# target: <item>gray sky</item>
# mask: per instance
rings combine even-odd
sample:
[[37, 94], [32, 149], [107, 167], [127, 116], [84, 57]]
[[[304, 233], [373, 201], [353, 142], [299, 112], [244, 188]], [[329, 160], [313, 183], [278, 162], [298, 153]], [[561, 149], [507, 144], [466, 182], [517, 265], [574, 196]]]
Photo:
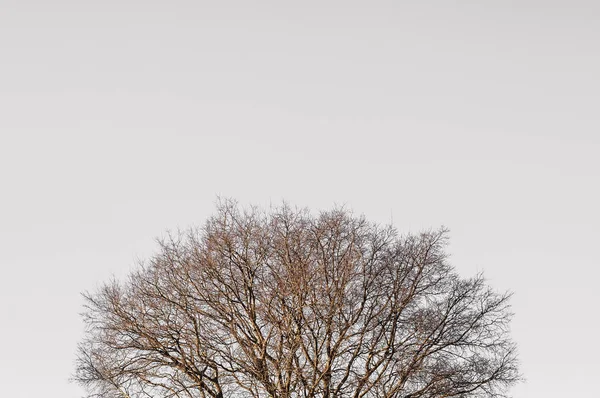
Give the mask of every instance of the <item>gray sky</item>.
[[598, 277], [600, 138], [600, 3], [575, 1], [388, 1], [277, 1], [0, 1], [0, 323], [0, 382], [3, 397], [79, 397], [83, 391], [67, 381], [73, 369], [75, 345], [82, 335], [80, 292], [93, 289], [112, 275], [124, 276], [139, 258], [149, 257], [155, 247], [154, 238], [168, 230], [200, 223], [213, 211], [216, 194], [260, 205], [285, 200], [317, 210], [344, 203], [373, 220], [394, 223], [403, 233], [443, 225], [450, 227], [452, 262], [464, 277], [483, 270], [495, 288], [515, 292], [513, 335], [518, 344], [526, 381], [512, 391], [519, 398], [596, 397], [600, 350], [593, 337], [600, 335]]

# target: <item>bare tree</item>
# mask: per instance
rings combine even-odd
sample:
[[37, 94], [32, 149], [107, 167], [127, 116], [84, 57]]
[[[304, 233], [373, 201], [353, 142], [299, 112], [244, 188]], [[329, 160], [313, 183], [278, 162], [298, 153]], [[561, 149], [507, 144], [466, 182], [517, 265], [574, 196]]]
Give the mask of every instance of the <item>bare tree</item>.
[[86, 334], [79, 347], [75, 379], [89, 390], [89, 397], [131, 398], [152, 397], [220, 398], [224, 397], [339, 398], [501, 397], [519, 379], [515, 346], [509, 335], [509, 295], [493, 292], [479, 275], [469, 279], [460, 278], [446, 260], [445, 247], [448, 232], [444, 230], [400, 237], [393, 227], [382, 227], [340, 208], [314, 216], [306, 210], [293, 209], [286, 205], [268, 211], [240, 209], [234, 201], [224, 201], [203, 228], [173, 235], [160, 242], [160, 252], [131, 275], [126, 282], [110, 281], [94, 294], [85, 294]]

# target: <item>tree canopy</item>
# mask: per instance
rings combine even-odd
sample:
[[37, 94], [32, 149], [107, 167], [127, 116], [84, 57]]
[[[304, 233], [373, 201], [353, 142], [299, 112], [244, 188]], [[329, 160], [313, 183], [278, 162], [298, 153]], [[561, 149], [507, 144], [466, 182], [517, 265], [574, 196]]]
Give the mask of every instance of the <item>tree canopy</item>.
[[494, 292], [480, 275], [463, 279], [448, 262], [445, 248], [449, 234], [443, 229], [400, 237], [394, 227], [377, 225], [340, 207], [316, 214], [285, 205], [267, 210], [240, 208], [233, 200], [220, 201], [216, 213], [201, 227], [174, 234], [160, 241], [158, 253], [138, 267], [125, 281], [111, 280], [95, 292], [84, 294], [86, 304], [83, 317], [87, 329], [79, 347], [74, 379], [86, 388], [90, 397], [123, 398], [159, 397], [220, 398], [227, 397], [318, 398], [386, 398], [501, 397], [519, 379], [516, 350], [509, 333], [510, 294]]

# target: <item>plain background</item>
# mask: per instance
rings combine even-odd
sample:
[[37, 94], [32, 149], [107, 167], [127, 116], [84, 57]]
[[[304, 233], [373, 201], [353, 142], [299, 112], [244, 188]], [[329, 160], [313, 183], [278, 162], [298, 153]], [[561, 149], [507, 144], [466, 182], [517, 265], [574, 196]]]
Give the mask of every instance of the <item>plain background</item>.
[[0, 0], [0, 339], [0, 382], [2, 397], [81, 397], [83, 390], [67, 381], [73, 370], [75, 347], [82, 334], [80, 292], [94, 289], [113, 275], [123, 278], [139, 258], [149, 257], [156, 248], [155, 239], [169, 230], [200, 224], [213, 212], [216, 195], [236, 198], [243, 204], [267, 205], [285, 200], [318, 211], [341, 203], [380, 223], [393, 222], [403, 234], [446, 225], [451, 231], [451, 261], [464, 277], [483, 271], [494, 288], [513, 291], [514, 331], [526, 380], [511, 391], [516, 398], [596, 397], [600, 333], [598, 280], [600, 99], [600, 3], [576, 1], [293, 1], [18, 1]]

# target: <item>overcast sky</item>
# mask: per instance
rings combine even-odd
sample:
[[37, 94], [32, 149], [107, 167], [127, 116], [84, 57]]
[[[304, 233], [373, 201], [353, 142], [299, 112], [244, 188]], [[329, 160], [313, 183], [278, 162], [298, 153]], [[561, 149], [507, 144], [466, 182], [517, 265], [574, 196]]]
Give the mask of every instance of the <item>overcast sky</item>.
[[113, 275], [121, 277], [156, 249], [155, 239], [167, 230], [199, 224], [213, 212], [216, 195], [236, 198], [243, 204], [289, 203], [318, 210], [342, 203], [376, 221], [395, 224], [402, 233], [446, 225], [451, 230], [450, 259], [463, 277], [483, 271], [494, 288], [513, 291], [513, 335], [518, 344], [525, 381], [511, 391], [519, 398], [597, 397], [600, 349], [595, 339], [600, 335], [598, 278], [600, 139], [600, 3], [591, 1], [295, 1], [59, 1], [0, 0], [0, 339], [0, 384], [3, 397], [79, 398], [84, 391], [67, 381], [73, 369], [75, 347], [82, 334], [80, 292], [94, 289]]

